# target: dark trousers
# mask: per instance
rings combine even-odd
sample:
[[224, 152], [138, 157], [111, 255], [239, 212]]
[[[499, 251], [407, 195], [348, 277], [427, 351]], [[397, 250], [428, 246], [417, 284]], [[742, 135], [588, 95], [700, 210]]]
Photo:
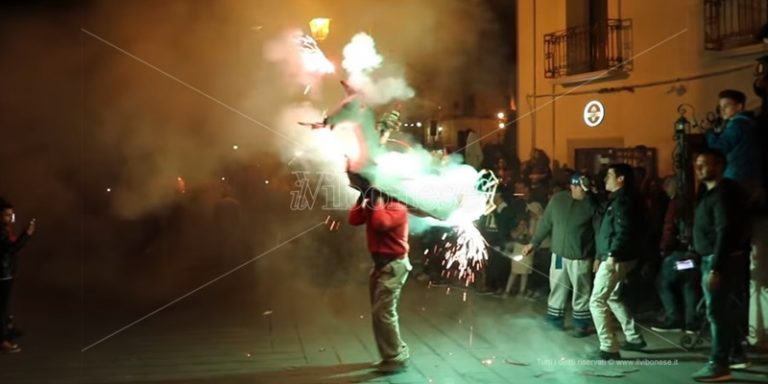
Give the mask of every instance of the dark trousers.
[[8, 280], [0, 280], [0, 341], [4, 341], [9, 339], [9, 332], [8, 328], [9, 324], [9, 307], [10, 297], [13, 279]]
[[[665, 313], [666, 323], [683, 325], [683, 320], [685, 325], [694, 328], [697, 323], [696, 314], [696, 310], [699, 298], [699, 289], [700, 274], [698, 266], [692, 269], [686, 270], [677, 270], [676, 266], [676, 262], [686, 258], [686, 254], [682, 252], [674, 252], [662, 261], [659, 278], [658, 291]], [[681, 307], [679, 297], [682, 296], [682, 305]]]
[[505, 288], [508, 276], [509, 276], [511, 266], [510, 259], [505, 256], [491, 247], [488, 247], [488, 261], [486, 275], [486, 288], [493, 290], [500, 290]]
[[742, 342], [746, 337], [746, 332], [744, 319], [748, 316], [748, 303], [745, 298], [747, 294], [745, 290], [746, 286], [742, 269], [745, 261], [741, 260], [727, 260], [724, 272], [720, 270], [720, 283], [718, 289], [710, 290], [708, 286], [708, 276], [711, 270], [712, 255], [702, 257], [702, 285], [706, 306], [707, 317], [710, 323], [711, 343], [710, 361], [721, 366], [728, 366], [729, 357], [743, 355], [743, 347]]
[[541, 295], [549, 295], [550, 290], [549, 275], [549, 271], [552, 260], [552, 253], [550, 248], [540, 248], [535, 251], [533, 263], [533, 271], [529, 279], [528, 285], [528, 289]]

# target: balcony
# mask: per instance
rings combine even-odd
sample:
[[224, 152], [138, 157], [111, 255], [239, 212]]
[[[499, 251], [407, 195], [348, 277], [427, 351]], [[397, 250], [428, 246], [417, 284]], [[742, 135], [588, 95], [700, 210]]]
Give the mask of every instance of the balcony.
[[545, 68], [545, 78], [551, 79], [604, 70], [627, 72], [632, 70], [631, 55], [631, 21], [622, 19], [609, 19], [603, 22], [590, 25], [569, 28], [565, 30], [546, 34], [544, 38]]
[[720, 51], [752, 45], [760, 43], [756, 36], [762, 26], [768, 22], [768, 0], [704, 0], [705, 50]]

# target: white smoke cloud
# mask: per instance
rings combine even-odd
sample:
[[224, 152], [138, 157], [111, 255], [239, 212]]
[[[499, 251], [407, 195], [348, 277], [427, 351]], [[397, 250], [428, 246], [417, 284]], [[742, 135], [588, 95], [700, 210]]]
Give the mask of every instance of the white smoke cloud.
[[274, 39], [267, 42], [264, 48], [264, 56], [267, 60], [276, 64], [282, 68], [288, 82], [306, 87], [312, 86], [318, 83], [322, 76], [335, 71], [333, 64], [326, 58], [313, 39], [296, 28], [286, 32]]
[[344, 58], [341, 66], [349, 73], [348, 83], [362, 94], [365, 101], [372, 105], [381, 105], [394, 100], [405, 100], [415, 96], [415, 92], [402, 77], [387, 77], [380, 79], [375, 79], [370, 75], [383, 64], [384, 58], [377, 52], [374, 39], [365, 33], [357, 33], [343, 50]]
[[344, 47], [343, 52], [344, 58], [342, 64], [343, 68], [351, 75], [362, 74], [367, 74], [380, 67], [383, 61], [383, 57], [377, 53], [374, 41], [372, 37], [364, 33], [358, 33], [352, 38], [351, 42]]

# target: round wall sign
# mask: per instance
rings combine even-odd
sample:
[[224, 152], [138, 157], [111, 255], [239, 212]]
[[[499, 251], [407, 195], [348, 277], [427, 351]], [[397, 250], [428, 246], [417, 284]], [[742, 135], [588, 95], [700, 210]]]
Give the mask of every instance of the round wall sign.
[[603, 104], [596, 100], [594, 100], [587, 103], [584, 109], [583, 114], [583, 119], [586, 125], [590, 127], [595, 127], [602, 123], [605, 116], [605, 108]]

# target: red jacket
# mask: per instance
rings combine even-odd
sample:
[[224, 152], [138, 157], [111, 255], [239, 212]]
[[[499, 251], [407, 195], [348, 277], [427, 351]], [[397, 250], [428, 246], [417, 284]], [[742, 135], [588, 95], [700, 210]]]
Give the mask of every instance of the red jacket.
[[381, 254], [387, 257], [398, 258], [404, 257], [408, 252], [409, 248], [408, 241], [408, 224], [407, 209], [405, 205], [396, 201], [377, 204], [373, 209], [366, 207], [365, 202], [355, 205], [351, 210], [349, 216], [349, 224], [354, 225], [366, 224], [366, 228], [368, 247], [371, 253]]

